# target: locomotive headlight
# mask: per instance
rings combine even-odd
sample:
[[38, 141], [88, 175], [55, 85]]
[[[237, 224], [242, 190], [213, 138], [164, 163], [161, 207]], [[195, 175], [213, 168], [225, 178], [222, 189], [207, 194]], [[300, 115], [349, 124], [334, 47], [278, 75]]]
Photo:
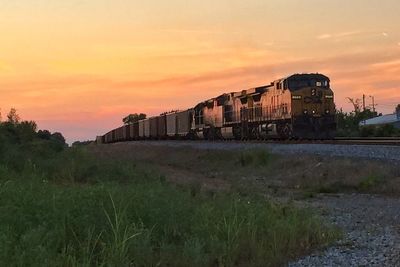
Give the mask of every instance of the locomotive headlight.
[[316, 111], [314, 110], [312, 110], [312, 114], [316, 114]]
[[325, 114], [329, 114], [330, 113], [329, 109], [326, 109], [325, 112]]
[[304, 109], [303, 113], [306, 114], [308, 114], [308, 110], [306, 109]]

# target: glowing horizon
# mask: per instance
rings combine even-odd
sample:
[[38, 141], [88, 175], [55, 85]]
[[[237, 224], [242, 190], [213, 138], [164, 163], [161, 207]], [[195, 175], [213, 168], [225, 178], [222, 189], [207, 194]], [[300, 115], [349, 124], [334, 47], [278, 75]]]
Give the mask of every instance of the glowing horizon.
[[378, 112], [390, 113], [400, 101], [400, 44], [399, 19], [400, 2], [393, 0], [349, 1], [251, 0], [247, 1], [231, 0], [191, 2], [181, 0], [163, 1], [94, 0], [80, 1], [21, 0], [0, 3], [0, 29], [3, 34], [0, 38], [0, 105], [3, 115], [12, 107], [16, 108], [23, 119], [37, 121], [40, 128], [63, 132], [69, 141], [91, 139], [121, 124], [122, 117], [130, 113], [140, 112], [155, 115], [167, 110], [189, 108], [201, 101], [225, 92], [236, 91], [262, 85], [294, 73], [317, 72], [327, 75], [335, 92], [337, 107], [348, 111], [352, 108], [345, 97], [361, 98], [362, 94], [375, 96]]

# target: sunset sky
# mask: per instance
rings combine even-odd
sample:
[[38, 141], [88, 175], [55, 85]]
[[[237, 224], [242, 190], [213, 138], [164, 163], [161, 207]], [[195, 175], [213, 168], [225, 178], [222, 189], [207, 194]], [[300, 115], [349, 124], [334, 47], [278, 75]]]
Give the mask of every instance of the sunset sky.
[[400, 0], [215, 0], [211, 1], [177, 0], [64, 0], [0, 0], [0, 104], [3, 120], [10, 107], [15, 107], [23, 119], [36, 120], [40, 128], [63, 132], [69, 141], [90, 139], [120, 125], [122, 116], [140, 111], [154, 116], [164, 111], [192, 107], [198, 102], [225, 92], [235, 91], [269, 83], [273, 80], [293, 73], [320, 72], [330, 77], [332, 87], [336, 94], [336, 106], [347, 111], [351, 109], [345, 97], [360, 98], [363, 93], [375, 96], [378, 112], [391, 113], [400, 99]]

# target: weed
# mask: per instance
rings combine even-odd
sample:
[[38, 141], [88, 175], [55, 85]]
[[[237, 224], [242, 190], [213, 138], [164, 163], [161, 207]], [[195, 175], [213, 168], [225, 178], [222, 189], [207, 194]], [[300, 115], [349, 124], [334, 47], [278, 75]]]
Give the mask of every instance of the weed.
[[315, 198], [316, 197], [316, 193], [311, 191], [304, 191], [303, 193], [303, 197], [307, 199], [311, 198]]
[[109, 249], [110, 254], [108, 256], [115, 266], [121, 266], [127, 262], [128, 257], [129, 241], [142, 233], [139, 226], [137, 228], [135, 224], [128, 224], [124, 211], [116, 208], [114, 201], [110, 194], [110, 198], [112, 205], [113, 210], [111, 216], [105, 209], [104, 211], [111, 229], [111, 239], [109, 243], [110, 248]]
[[261, 150], [251, 150], [245, 151], [240, 153], [239, 158], [239, 162], [242, 167], [251, 166], [265, 166], [269, 164], [271, 160], [271, 155], [268, 151], [259, 149]]
[[381, 183], [382, 185], [383, 179], [379, 176], [374, 175], [370, 175], [366, 177], [359, 183], [358, 188], [360, 191], [364, 191], [372, 189], [378, 187]]

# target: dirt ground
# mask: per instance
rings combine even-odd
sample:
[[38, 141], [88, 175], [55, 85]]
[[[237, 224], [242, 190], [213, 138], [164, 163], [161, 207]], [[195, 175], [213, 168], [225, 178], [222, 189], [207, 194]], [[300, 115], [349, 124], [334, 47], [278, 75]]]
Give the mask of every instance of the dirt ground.
[[312, 155], [280, 155], [272, 154], [265, 150], [257, 149], [238, 151], [210, 150], [203, 150], [187, 147], [152, 146], [141, 143], [130, 142], [107, 145], [91, 146], [89, 150], [97, 156], [118, 159], [129, 159], [160, 173], [165, 176], [167, 180], [179, 184], [191, 185], [200, 189], [213, 191], [234, 189], [240, 193], [245, 194], [261, 193], [269, 195], [311, 198], [319, 193], [346, 193], [350, 192], [367, 193], [372, 193], [397, 196], [400, 192], [400, 168], [389, 161], [331, 157]]

